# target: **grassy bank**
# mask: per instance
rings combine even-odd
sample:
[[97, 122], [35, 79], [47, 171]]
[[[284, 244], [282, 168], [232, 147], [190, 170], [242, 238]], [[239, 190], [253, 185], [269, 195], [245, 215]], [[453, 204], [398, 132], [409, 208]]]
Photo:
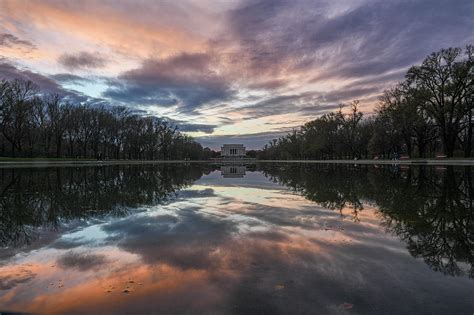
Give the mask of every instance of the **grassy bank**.
[[12, 158], [0, 157], [0, 167], [19, 167], [74, 166], [90, 166], [113, 165], [123, 165], [132, 164], [136, 165], [143, 164], [182, 163], [205, 163], [228, 164], [241, 164], [270, 163], [305, 163], [328, 164], [347, 164], [370, 165], [449, 165], [474, 166], [474, 159], [472, 158], [426, 159], [388, 160], [193, 160], [189, 161], [179, 160], [115, 160], [98, 161], [89, 159], [46, 158]]
[[0, 157], [0, 162], [14, 162], [18, 161], [21, 162], [26, 161], [26, 162], [47, 161], [96, 161], [92, 159], [84, 159], [80, 158], [76, 159], [66, 158], [50, 158], [38, 157], [34, 158], [28, 157]]

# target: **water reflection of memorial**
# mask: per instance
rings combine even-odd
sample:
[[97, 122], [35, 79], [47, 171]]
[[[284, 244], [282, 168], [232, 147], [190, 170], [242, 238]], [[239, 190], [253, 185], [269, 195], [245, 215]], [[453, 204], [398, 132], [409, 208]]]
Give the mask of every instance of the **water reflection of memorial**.
[[246, 166], [240, 165], [222, 165], [221, 168], [221, 175], [225, 178], [242, 178], [245, 176], [246, 172]]

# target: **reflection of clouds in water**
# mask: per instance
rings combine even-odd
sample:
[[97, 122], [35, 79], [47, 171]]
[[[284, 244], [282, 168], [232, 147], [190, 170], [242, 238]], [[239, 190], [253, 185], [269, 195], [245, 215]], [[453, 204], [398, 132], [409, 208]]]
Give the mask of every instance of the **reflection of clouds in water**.
[[179, 199], [183, 200], [195, 198], [204, 198], [215, 197], [216, 195], [214, 192], [214, 190], [210, 188], [206, 188], [206, 189], [199, 190], [191, 189], [185, 189], [178, 192], [175, 199]]
[[235, 229], [232, 222], [202, 215], [196, 212], [200, 209], [190, 207], [179, 211], [176, 216], [169, 215], [147, 216], [137, 217], [119, 221], [103, 226], [104, 231], [112, 234], [114, 242], [117, 242], [120, 248], [141, 255], [144, 261], [148, 263], [164, 262], [184, 268], [202, 268], [211, 266], [213, 262], [213, 249], [227, 239]]
[[[373, 305], [380, 305], [406, 312], [417, 310], [423, 313], [427, 308], [419, 300], [432, 300], [432, 296], [439, 294], [439, 288], [427, 288], [432, 280], [432, 275], [423, 264], [415, 264], [398, 241], [387, 235], [376, 224], [375, 210], [365, 209], [362, 223], [343, 221], [338, 212], [302, 204], [298, 207], [288, 208], [238, 202], [238, 198], [233, 200], [242, 209], [241, 214], [248, 217], [257, 217], [261, 225], [267, 225], [265, 231], [235, 232], [241, 222], [231, 220], [230, 216], [215, 216], [216, 212], [229, 214], [228, 207], [219, 208], [220, 201], [207, 199], [200, 207], [177, 202], [172, 205], [180, 209], [174, 216], [156, 216], [151, 220], [145, 217], [105, 227], [106, 231], [121, 235], [118, 245], [123, 249], [140, 255], [148, 263], [163, 263], [188, 270], [204, 270], [214, 275], [209, 281], [210, 286], [222, 285], [222, 278], [226, 271], [232, 271], [232, 285], [231, 304], [235, 304], [238, 312], [289, 312], [288, 307], [298, 301], [299, 313], [309, 313], [317, 307], [328, 312], [336, 312], [345, 301], [357, 301], [358, 309], [364, 312], [374, 312]], [[443, 295], [450, 289], [458, 290], [464, 285], [448, 280]], [[217, 188], [218, 194], [213, 199], [233, 199]], [[407, 307], [398, 304], [401, 299], [407, 300]], [[284, 292], [276, 291], [276, 286], [284, 286]], [[409, 297], [412, 290], [417, 291], [417, 297]], [[386, 290], [392, 293], [388, 296], [379, 294]], [[411, 278], [421, 279], [419, 283], [412, 283]], [[205, 203], [213, 206], [213, 211], [205, 207]], [[463, 307], [470, 303], [464, 299]]]
[[73, 238], [75, 237], [70, 237], [72, 238], [61, 238], [51, 244], [51, 247], [57, 249], [70, 249], [75, 248], [81, 246], [87, 245], [90, 241], [84, 239], [79, 237]]
[[[37, 287], [30, 311], [43, 311], [112, 313], [121, 312], [147, 313], [151, 312], [180, 313], [192, 311], [199, 313], [315, 313], [342, 313], [344, 303], [354, 304], [353, 311], [360, 313], [459, 313], [474, 306], [469, 297], [474, 295], [474, 287], [467, 277], [452, 278], [433, 272], [420, 260], [414, 260], [406, 250], [405, 245], [392, 235], [386, 234], [375, 208], [367, 207], [359, 213], [360, 222], [352, 222], [350, 213], [353, 209], [328, 210], [282, 188], [226, 185], [222, 182], [201, 183], [179, 192], [175, 198], [140, 213], [134, 213], [124, 218], [117, 218], [66, 234], [50, 248], [56, 250], [50, 256], [61, 267], [66, 267], [69, 280], [62, 290], [44, 292]], [[19, 307], [26, 303], [19, 291], [25, 287], [18, 283], [15, 304], [0, 294], [0, 303]], [[62, 268], [39, 273], [43, 277], [57, 277], [65, 272]], [[128, 295], [121, 293], [128, 285], [130, 291]], [[457, 303], [437, 303], [451, 299]], [[64, 302], [59, 307], [53, 303], [60, 300]], [[76, 301], [89, 301], [85, 305]]]
[[[76, 277], [63, 280], [64, 286], [59, 289], [55, 286], [47, 290], [41, 287], [38, 288], [38, 292], [25, 303], [12, 304], [10, 300], [11, 309], [19, 309], [32, 312], [51, 313], [77, 313], [106, 314], [129, 313], [137, 314], [150, 313], [176, 313], [180, 314], [193, 312], [201, 314], [208, 313], [221, 313], [225, 306], [225, 295], [222, 289], [232, 278], [225, 274], [212, 274], [206, 271], [190, 269], [186, 270], [166, 265], [130, 264], [109, 273], [99, 273], [86, 279], [88, 281], [77, 281], [83, 274], [72, 274]], [[211, 279], [216, 279], [220, 276], [222, 286], [214, 285]], [[127, 295], [121, 292], [126, 288], [130, 291]], [[18, 290], [16, 296], [21, 296], [22, 291]], [[3, 300], [0, 296], [0, 305], [4, 305]]]
[[27, 266], [19, 265], [21, 266], [10, 267], [12, 268], [4, 267], [0, 267], [0, 290], [6, 290], [11, 289], [15, 287], [20, 284], [27, 282], [35, 278], [36, 274], [32, 269]]
[[106, 256], [102, 255], [87, 253], [81, 253], [70, 251], [58, 257], [57, 264], [62, 268], [67, 269], [71, 268], [76, 269], [83, 271], [93, 269], [98, 269], [105, 265], [107, 261]]
[[[93, 222], [82, 222], [82, 226], [75, 224], [75, 228], [65, 233], [60, 237], [49, 245], [50, 248], [62, 250], [72, 249], [80, 247], [96, 247], [104, 244], [104, 239], [109, 236], [101, 230], [101, 228], [105, 221], [101, 220], [90, 220]], [[114, 217], [109, 217], [109, 221], [114, 221]], [[138, 211], [133, 211], [136, 213], [141, 213]]]

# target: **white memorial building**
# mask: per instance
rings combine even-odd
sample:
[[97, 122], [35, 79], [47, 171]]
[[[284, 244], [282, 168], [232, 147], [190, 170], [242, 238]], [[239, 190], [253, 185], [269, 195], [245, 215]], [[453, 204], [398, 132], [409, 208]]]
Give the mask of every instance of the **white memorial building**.
[[243, 144], [224, 144], [221, 148], [221, 157], [224, 158], [242, 158], [246, 157], [246, 150]]

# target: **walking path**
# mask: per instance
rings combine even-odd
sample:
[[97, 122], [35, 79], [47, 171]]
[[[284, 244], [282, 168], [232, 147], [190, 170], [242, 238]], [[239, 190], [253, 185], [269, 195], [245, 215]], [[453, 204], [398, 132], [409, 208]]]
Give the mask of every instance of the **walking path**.
[[389, 165], [465, 165], [469, 166], [470, 165], [474, 166], [474, 159], [424, 159], [402, 160], [366, 160], [360, 159], [362, 160], [288, 160], [274, 160], [268, 161], [264, 160], [260, 160], [257, 162], [274, 162], [297, 163], [305, 163], [328, 164], [358, 164]]

